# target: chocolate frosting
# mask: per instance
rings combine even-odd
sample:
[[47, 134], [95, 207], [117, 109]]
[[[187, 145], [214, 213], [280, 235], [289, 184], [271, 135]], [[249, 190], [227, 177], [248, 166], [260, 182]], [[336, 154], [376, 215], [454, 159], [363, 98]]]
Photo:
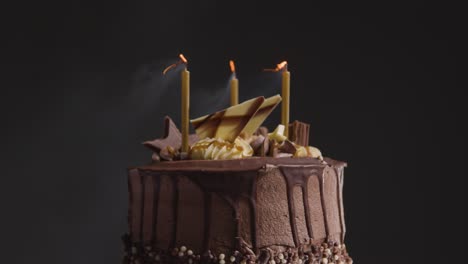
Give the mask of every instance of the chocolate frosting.
[[129, 228], [131, 240], [164, 249], [177, 246], [185, 245], [199, 252], [210, 250], [215, 253], [240, 248], [240, 240], [257, 254], [263, 249], [274, 247], [298, 248], [330, 241], [343, 243], [345, 228], [342, 191], [343, 185], [343, 169], [347, 163], [326, 158], [322, 161], [314, 158], [287, 158], [253, 157], [239, 160], [189, 160], [158, 162], [143, 166], [129, 168], [129, 190], [130, 194], [129, 213]]
[[198, 170], [207, 171], [238, 171], [257, 170], [263, 167], [267, 164], [276, 165], [320, 165], [324, 166], [328, 165], [336, 167], [345, 167], [348, 165], [344, 162], [325, 157], [323, 161], [315, 158], [305, 157], [284, 158], [266, 157], [249, 157], [249, 158], [225, 160], [185, 160], [161, 162], [154, 162], [148, 165], [136, 167], [131, 167], [128, 169], [136, 169], [158, 171], [194, 171]]

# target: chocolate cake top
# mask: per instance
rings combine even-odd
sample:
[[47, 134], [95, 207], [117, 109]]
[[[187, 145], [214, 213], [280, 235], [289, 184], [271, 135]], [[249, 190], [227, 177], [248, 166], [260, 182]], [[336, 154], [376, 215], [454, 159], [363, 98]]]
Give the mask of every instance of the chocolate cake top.
[[[280, 125], [273, 131], [269, 133], [267, 128], [263, 126], [257, 128], [253, 134], [249, 133], [238, 136], [232, 142], [222, 138], [200, 138], [198, 134], [189, 135], [189, 144], [190, 148], [188, 153], [184, 153], [180, 152], [182, 135], [170, 117], [166, 116], [164, 122], [165, 129], [163, 137], [148, 141], [143, 142], [143, 145], [147, 147], [153, 151], [152, 159], [156, 162], [164, 161], [199, 160], [221, 160], [244, 159], [254, 159], [245, 163], [250, 166], [255, 166], [260, 163], [266, 164], [273, 160], [273, 164], [279, 163], [270, 158], [305, 158], [306, 161], [282, 160], [288, 164], [318, 162], [318, 164], [323, 163], [323, 157], [319, 149], [311, 146], [305, 146], [300, 144], [308, 144], [309, 138], [309, 125], [296, 121], [289, 125], [292, 133], [291, 140], [283, 134], [286, 127]], [[188, 165], [184, 163], [178, 163], [174, 166], [203, 166], [208, 162], [189, 162]], [[171, 164], [161, 165], [164, 168], [172, 166]], [[236, 165], [237, 163], [227, 162], [226, 165], [232, 164]], [[254, 120], [257, 125], [262, 120]], [[319, 161], [312, 161], [308, 158], [314, 158]], [[214, 163], [218, 166], [225, 163]], [[264, 116], [258, 117], [263, 120]]]
[[131, 169], [136, 168], [144, 170], [163, 171], [190, 171], [199, 170], [216, 172], [217, 171], [242, 171], [257, 170], [268, 164], [273, 165], [298, 165], [302, 166], [313, 165], [317, 165], [339, 167], [347, 167], [347, 162], [339, 161], [326, 157], [322, 160], [307, 157], [301, 158], [285, 158], [263, 157], [249, 157], [251, 158], [224, 160], [183, 160], [160, 162], [154, 162], [148, 165], [129, 168]]

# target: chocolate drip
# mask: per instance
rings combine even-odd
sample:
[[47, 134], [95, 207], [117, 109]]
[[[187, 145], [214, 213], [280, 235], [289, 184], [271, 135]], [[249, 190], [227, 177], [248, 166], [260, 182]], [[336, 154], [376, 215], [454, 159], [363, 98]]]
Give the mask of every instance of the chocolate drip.
[[[255, 202], [253, 198], [254, 195], [253, 192], [251, 196], [246, 195], [242, 195], [234, 204], [235, 208], [236, 232], [236, 239], [235, 243], [238, 244], [241, 238], [245, 244], [247, 240], [250, 248], [252, 246], [254, 237], [255, 229], [255, 217], [254, 204]], [[241, 221], [242, 213], [246, 213], [243, 211], [241, 211], [241, 202], [245, 202], [246, 208], [242, 207], [243, 209], [248, 211], [248, 226], [242, 226], [242, 231], [241, 230]], [[243, 233], [243, 231], [246, 232], [245, 228], [248, 228], [247, 234]], [[244, 222], [247, 219], [243, 218]]]
[[154, 193], [153, 200], [153, 223], [152, 225], [154, 228], [152, 235], [152, 240], [150, 240], [154, 243], [156, 241], [157, 237], [158, 215], [159, 201], [161, 185], [161, 175], [157, 174], [153, 177], [155, 178], [153, 184], [154, 190], [153, 195]]
[[297, 229], [295, 204], [293, 197], [294, 186], [299, 186], [302, 190], [306, 224], [309, 236], [310, 238], [312, 235], [312, 230], [310, 222], [310, 209], [308, 204], [307, 187], [308, 180], [311, 175], [317, 172], [317, 168], [313, 167], [279, 166], [280, 169], [286, 181], [287, 185], [287, 193], [290, 216], [291, 227], [293, 232], [293, 238], [296, 246], [300, 246], [299, 235]]
[[179, 197], [178, 178], [179, 177], [178, 175], [176, 176], [171, 178], [173, 182], [174, 189], [173, 198], [173, 202], [174, 206], [173, 211], [174, 219], [173, 230], [173, 234], [171, 244], [170, 242], [171, 247], [175, 247], [176, 246], [177, 230], [179, 202], [178, 203]]
[[[255, 218], [255, 206], [253, 196], [254, 184], [253, 182], [256, 177], [256, 171], [234, 172], [206, 172], [200, 171], [189, 176], [189, 178], [199, 186], [200, 186], [204, 193], [210, 193], [219, 195], [221, 197], [229, 204], [233, 211], [233, 218], [236, 222], [238, 224], [236, 217], [238, 211], [237, 209], [239, 202], [242, 197], [248, 197], [251, 204], [252, 218], [254, 220]], [[251, 232], [252, 240], [255, 241], [255, 220], [251, 222]], [[210, 234], [205, 230], [204, 245], [208, 247]], [[236, 226], [236, 233], [237, 235], [240, 229]], [[204, 222], [208, 225], [208, 230], [211, 225], [211, 223]], [[234, 246], [237, 241], [233, 241]]]
[[337, 185], [338, 205], [339, 209], [339, 214], [341, 230], [341, 242], [344, 242], [344, 239], [346, 231], [344, 215], [343, 196], [343, 180], [344, 182], [343, 168], [334, 168], [335, 172], [336, 172], [338, 184]]
[[151, 175], [147, 173], [141, 173], [142, 181], [142, 191], [143, 189], [142, 195], [144, 199], [143, 201], [142, 220], [142, 225], [141, 230], [142, 236], [142, 240], [144, 243], [153, 242], [154, 226], [155, 228], [154, 221], [154, 211], [155, 203], [154, 205], [155, 195], [155, 184], [156, 178]]
[[203, 247], [204, 251], [208, 251], [210, 247], [209, 242], [211, 222], [212, 196], [213, 194], [210, 192], [206, 192], [205, 190], [204, 195], [204, 230]]
[[129, 205], [130, 203], [129, 212], [129, 226], [131, 239], [134, 241], [140, 241], [141, 230], [142, 206], [142, 194], [143, 192], [141, 188], [142, 187], [141, 182], [141, 178], [138, 169], [133, 169], [129, 171], [128, 183], [129, 191]]
[[297, 229], [296, 216], [295, 218], [296, 213], [294, 200], [293, 197], [293, 188], [288, 185], [287, 193], [288, 201], [288, 205], [290, 217], [290, 221], [294, 243], [297, 247], [300, 244], [298, 231]]
[[133, 185], [132, 181], [135, 176], [132, 175], [136, 174], [133, 172], [138, 170], [136, 169], [130, 169], [128, 172], [127, 182], [128, 196], [128, 202], [129, 206], [128, 207], [128, 213], [127, 217], [129, 234], [130, 240], [136, 241], [134, 238], [134, 234], [135, 232], [133, 227], [134, 219], [134, 212], [136, 208], [137, 204], [134, 204], [134, 194]]
[[[236, 238], [239, 237], [241, 236], [240, 231], [240, 215], [239, 204], [240, 200], [233, 204], [234, 208], [234, 217], [233, 215], [235, 222], [235, 232]], [[236, 244], [237, 240], [238, 239], [235, 239], [234, 243]]]
[[[306, 223], [307, 230], [308, 232], [309, 238], [312, 238], [314, 234], [313, 235], [313, 230], [311, 225], [310, 210], [309, 200], [308, 197], [309, 197], [308, 190], [308, 184], [307, 182], [303, 185], [302, 190], [303, 198]], [[308, 178], [309, 179], [310, 175]]]
[[[234, 229], [234, 234], [238, 235], [239, 233], [239, 222], [237, 218], [238, 212], [239, 203], [241, 198], [241, 196], [236, 197], [236, 200], [233, 200], [230, 196], [222, 195], [221, 197], [228, 203], [233, 211], [232, 218], [233, 219], [235, 224]], [[231, 238], [233, 239], [232, 240], [231, 245], [236, 245], [237, 240], [235, 236]]]
[[145, 191], [144, 193], [145, 187], [144, 180], [144, 176], [140, 174], [141, 195], [141, 204], [140, 217], [140, 221], [139, 225], [140, 225], [139, 229], [140, 237], [140, 241], [144, 241], [144, 233], [143, 231], [144, 225], [145, 199]]
[[[337, 203], [338, 208], [340, 225], [341, 237], [340, 235], [341, 242], [344, 242], [344, 239], [346, 231], [344, 215], [343, 198], [344, 170], [345, 167], [347, 167], [347, 163], [345, 162], [334, 160], [330, 158], [326, 157], [323, 159], [329, 164], [330, 164], [336, 174], [337, 180], [337, 187], [338, 205]], [[325, 220], [327, 215], [326, 211], [324, 211]]]
[[257, 242], [257, 228], [256, 230], [257, 222], [256, 217], [257, 213], [256, 204], [257, 190], [256, 192], [257, 188], [258, 172], [255, 177], [253, 179], [251, 183], [251, 192], [249, 198], [250, 212], [250, 228], [251, 240], [252, 246], [254, 250], [258, 251]]
[[170, 247], [172, 241], [173, 233], [173, 225], [176, 224], [174, 217], [174, 210], [175, 204], [174, 193], [177, 186], [174, 185], [174, 181], [172, 178], [177, 176], [175, 175], [167, 175], [164, 173], [157, 172], [155, 173], [151, 173], [154, 177], [158, 177], [160, 182], [160, 188], [157, 212], [157, 225], [155, 226], [156, 232], [155, 238], [154, 245], [160, 248], [166, 249]]
[[327, 216], [327, 209], [325, 203], [324, 186], [325, 188], [325, 179], [324, 175], [325, 171], [323, 170], [319, 175], [318, 173], [319, 182], [321, 206], [322, 208], [324, 220], [324, 225], [327, 238], [327, 241], [330, 234], [329, 226]]

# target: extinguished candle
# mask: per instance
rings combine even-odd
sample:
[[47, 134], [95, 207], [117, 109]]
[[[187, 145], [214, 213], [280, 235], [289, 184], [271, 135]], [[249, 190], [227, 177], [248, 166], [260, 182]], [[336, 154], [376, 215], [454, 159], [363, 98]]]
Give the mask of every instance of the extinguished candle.
[[185, 66], [181, 73], [181, 127], [182, 141], [181, 152], [188, 152], [189, 148], [189, 112], [190, 90], [190, 73]]
[[233, 106], [238, 104], [239, 100], [239, 92], [238, 83], [239, 83], [237, 78], [236, 75], [234, 62], [231, 60], [229, 61], [232, 74], [232, 76], [230, 82], [230, 105]]
[[282, 103], [281, 116], [281, 122], [283, 126], [284, 124], [285, 130], [284, 136], [288, 137], [289, 119], [290, 113], [290, 73], [287, 69], [287, 64], [282, 70], [282, 100], [281, 105]]

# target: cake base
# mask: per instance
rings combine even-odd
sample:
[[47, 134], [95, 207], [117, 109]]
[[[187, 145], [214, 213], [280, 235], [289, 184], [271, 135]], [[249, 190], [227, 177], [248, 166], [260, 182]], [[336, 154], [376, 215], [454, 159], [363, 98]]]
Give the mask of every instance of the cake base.
[[123, 263], [141, 264], [148, 263], [214, 263], [271, 264], [302, 263], [347, 264], [352, 262], [344, 247], [345, 225], [342, 191], [343, 187], [343, 170], [347, 163], [326, 158], [322, 160], [311, 158], [280, 158], [259, 157], [250, 159], [203, 161], [196, 160], [164, 162], [129, 169], [129, 235], [124, 237], [126, 255]]
[[122, 239], [125, 247], [125, 254], [123, 258], [123, 264], [146, 264], [167, 263], [190, 264], [223, 264], [227, 263], [236, 264], [252, 264], [256, 263], [267, 264], [265, 263], [274, 264], [278, 263], [285, 264], [289, 263], [296, 264], [304, 264], [308, 263], [313, 264], [352, 264], [353, 262], [347, 251], [345, 244], [342, 244], [330, 242], [319, 245], [312, 245], [304, 252], [305, 247], [299, 248], [289, 248], [279, 251], [271, 248], [260, 250], [257, 254], [247, 247], [242, 247], [239, 251], [227, 252], [216, 255], [212, 254], [209, 250], [200, 254], [184, 246], [167, 250], [156, 249], [149, 245], [144, 246], [140, 243], [132, 243], [129, 235], [124, 235]]

